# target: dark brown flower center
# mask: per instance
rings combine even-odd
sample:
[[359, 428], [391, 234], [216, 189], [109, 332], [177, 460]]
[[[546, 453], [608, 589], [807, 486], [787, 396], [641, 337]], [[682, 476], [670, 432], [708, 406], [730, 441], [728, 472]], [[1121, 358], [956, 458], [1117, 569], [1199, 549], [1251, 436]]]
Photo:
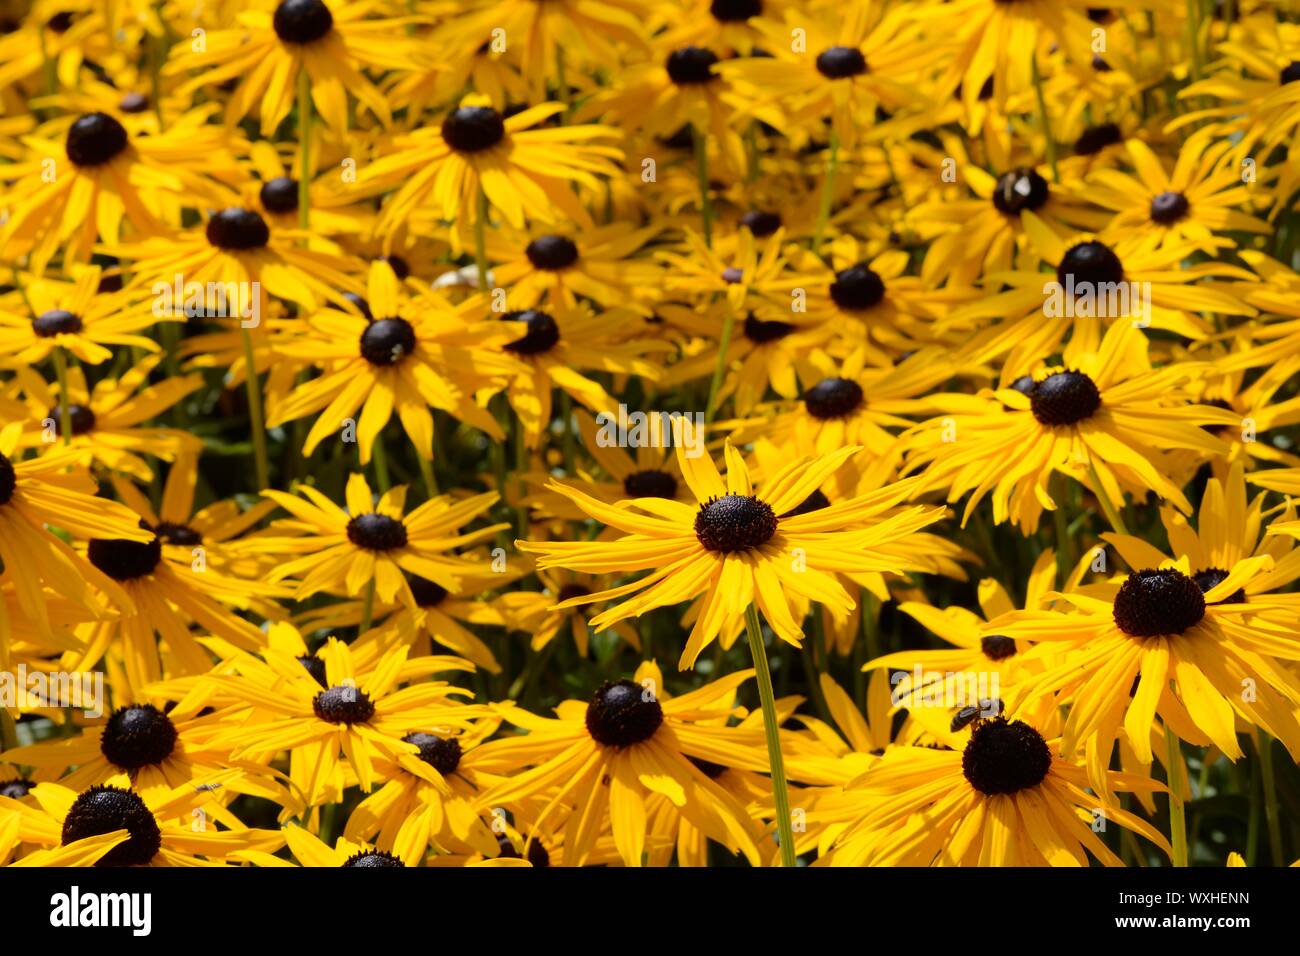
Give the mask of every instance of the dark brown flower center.
[[75, 121], [68, 132], [65, 147], [67, 157], [77, 167], [95, 167], [107, 163], [127, 149], [129, 141], [127, 132], [118, 120], [104, 113], [91, 113], [82, 116]]
[[1051, 767], [1051, 753], [1042, 735], [1030, 725], [1020, 721], [1007, 722], [1003, 717], [981, 723], [976, 726], [963, 752], [962, 765], [964, 775], [974, 789], [986, 795], [1012, 794], [1037, 786], [1045, 779]]
[[604, 682], [592, 698], [587, 709], [585, 721], [589, 733], [594, 740], [603, 745], [620, 748], [643, 742], [651, 738], [663, 722], [663, 711], [658, 701], [642, 687], [630, 680], [624, 679], [615, 682]]
[[298, 45], [310, 44], [325, 37], [333, 27], [333, 17], [327, 6], [320, 0], [283, 0], [276, 9], [273, 18], [273, 27], [278, 37], [286, 43]]
[[1113, 620], [1122, 632], [1135, 637], [1181, 634], [1203, 619], [1206, 607], [1202, 590], [1196, 581], [1175, 569], [1149, 569], [1132, 572], [1121, 586], [1113, 604]]
[[178, 736], [175, 726], [167, 715], [151, 704], [133, 704], [115, 710], [108, 719], [101, 737], [100, 748], [105, 758], [115, 765], [129, 771], [134, 771], [146, 766], [159, 764], [173, 753]]
[[490, 107], [476, 106], [464, 106], [456, 109], [444, 119], [441, 128], [442, 137], [452, 149], [458, 152], [472, 154], [492, 148], [502, 141], [505, 135], [503, 115]]
[[753, 495], [729, 494], [712, 498], [701, 505], [694, 522], [694, 530], [701, 545], [707, 550], [725, 553], [748, 551], [766, 544], [777, 531], [778, 520], [770, 505]]
[[79, 795], [69, 809], [62, 827], [61, 844], [67, 846], [79, 840], [123, 829], [128, 830], [129, 838], [109, 851], [94, 864], [98, 867], [119, 867], [144, 865], [152, 861], [162, 846], [161, 832], [153, 815], [141, 797], [132, 791], [110, 786], [93, 786]]
[[1029, 393], [1032, 413], [1039, 423], [1049, 427], [1073, 425], [1092, 416], [1101, 406], [1100, 392], [1091, 378], [1084, 373], [1072, 370], [1053, 373], [1035, 384]]

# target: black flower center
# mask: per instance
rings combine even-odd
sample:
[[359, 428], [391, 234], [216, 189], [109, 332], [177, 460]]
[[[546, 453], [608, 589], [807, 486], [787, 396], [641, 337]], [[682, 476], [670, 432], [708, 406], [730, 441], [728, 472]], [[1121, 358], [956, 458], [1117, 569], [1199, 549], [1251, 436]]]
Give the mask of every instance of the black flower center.
[[259, 196], [262, 206], [271, 213], [289, 213], [298, 209], [298, 181], [292, 177], [284, 176], [279, 176], [265, 182], [260, 189]]
[[1184, 218], [1189, 212], [1189, 202], [1183, 193], [1174, 191], [1166, 191], [1159, 194], [1152, 199], [1150, 206], [1150, 217], [1152, 221], [1164, 225], [1170, 225]]
[[354, 545], [372, 551], [388, 551], [406, 547], [408, 540], [407, 531], [402, 521], [385, 514], [374, 512], [359, 515], [352, 518], [347, 525], [347, 536]]
[[187, 525], [163, 521], [154, 526], [155, 533], [167, 544], [186, 546], [195, 546], [202, 543], [202, 535]]
[[419, 748], [418, 756], [420, 760], [432, 767], [444, 776], [453, 773], [457, 768], [462, 755], [462, 750], [457, 737], [442, 738], [432, 734], [417, 732], [409, 734], [402, 738], [404, 742], [413, 744]]
[[530, 309], [525, 311], [508, 312], [502, 316], [503, 320], [522, 322], [526, 324], [526, 331], [523, 337], [503, 346], [504, 350], [524, 355], [535, 355], [544, 353], [555, 347], [560, 338], [560, 330], [554, 318], [547, 312]]
[[1106, 60], [1098, 54], [1094, 54], [1091, 61], [1091, 66], [1093, 70], [1099, 73], [1111, 72], [1112, 68]]
[[1119, 144], [1123, 138], [1121, 131], [1116, 124], [1109, 122], [1086, 128], [1077, 139], [1074, 145], [1074, 152], [1079, 155], [1094, 155], [1109, 146]]
[[1280, 84], [1285, 85], [1300, 79], [1300, 61], [1292, 61], [1280, 72]]
[[588, 705], [585, 721], [590, 736], [600, 744], [615, 747], [625, 747], [650, 739], [663, 722], [663, 712], [660, 703], [639, 685], [628, 679], [623, 679], [616, 682], [605, 681], [598, 689]]
[[809, 414], [818, 419], [825, 420], [847, 417], [860, 407], [864, 399], [864, 393], [859, 383], [851, 379], [832, 377], [821, 380], [804, 394], [804, 404]]
[[149, 100], [145, 95], [137, 92], [129, 92], [123, 96], [119, 102], [118, 107], [123, 113], [132, 114], [136, 114], [141, 113], [147, 110], [149, 106]]
[[22, 778], [15, 778], [10, 780], [0, 781], [0, 796], [2, 796], [17, 800], [27, 795], [36, 784], [32, 781]]
[[6, 504], [11, 500], [16, 488], [16, 472], [12, 463], [8, 457], [0, 452], [0, 505]]
[[104, 728], [100, 745], [102, 754], [113, 764], [130, 772], [146, 766], [159, 764], [172, 754], [177, 740], [177, 730], [168, 716], [151, 704], [133, 704], [116, 709], [110, 716]]
[[818, 55], [815, 62], [817, 70], [825, 77], [833, 80], [850, 78], [867, 72], [867, 62], [861, 50], [855, 47], [835, 46], [825, 50]]
[[578, 250], [576, 244], [567, 237], [559, 235], [544, 235], [533, 240], [526, 246], [525, 254], [534, 267], [541, 270], [558, 271], [573, 265], [578, 260]]
[[1032, 727], [1021, 721], [1008, 722], [1002, 717], [979, 724], [974, 730], [963, 752], [962, 765], [964, 775], [973, 788], [986, 795], [1011, 794], [1036, 786], [1044, 780], [1051, 768], [1051, 753], [1042, 735]]
[[1096, 239], [1076, 244], [1068, 249], [1057, 268], [1058, 281], [1064, 286], [1070, 284], [1077, 290], [1091, 285], [1096, 292], [1097, 287], [1105, 283], [1118, 283], [1124, 280], [1124, 269], [1121, 261], [1110, 247]]
[[779, 517], [784, 518], [790, 518], [824, 509], [830, 505], [829, 498], [819, 489], [815, 489], [806, 499], [794, 508]]
[[276, 8], [273, 19], [273, 27], [278, 37], [286, 43], [302, 45], [311, 43], [321, 39], [329, 33], [333, 26], [333, 18], [331, 12], [321, 0], [284, 0]]
[[830, 287], [831, 298], [840, 309], [856, 311], [869, 309], [879, 304], [885, 295], [885, 285], [883, 279], [865, 263], [859, 263], [837, 273]]
[[667, 58], [666, 69], [671, 80], [678, 85], [704, 84], [716, 78], [713, 68], [718, 61], [717, 55], [705, 48], [689, 46], [672, 51]]
[[728, 284], [735, 284], [741, 282], [744, 277], [744, 273], [742, 269], [735, 267], [727, 267], [722, 271], [721, 276], [722, 280]]
[[74, 14], [69, 11], [60, 11], [52, 16], [45, 25], [53, 32], [59, 34], [63, 34], [70, 28], [74, 21]]
[[1049, 199], [1049, 187], [1047, 181], [1032, 168], [1017, 168], [1003, 174], [997, 182], [992, 197], [993, 204], [997, 210], [1005, 214], [1016, 215], [1026, 210], [1035, 211], [1041, 208]]
[[1206, 608], [1202, 590], [1195, 580], [1174, 569], [1147, 569], [1131, 573], [1120, 588], [1113, 603], [1113, 620], [1122, 632], [1135, 637], [1180, 634], [1196, 624], [1203, 618]]
[[712, 0], [710, 7], [710, 13], [717, 20], [721, 22], [743, 22], [762, 13], [762, 0]]
[[369, 695], [351, 683], [328, 688], [314, 696], [312, 704], [314, 713], [321, 720], [329, 723], [350, 725], [368, 722], [375, 715], [375, 706]]
[[624, 491], [632, 498], [652, 497], [656, 498], [675, 499], [678, 491], [678, 484], [674, 476], [666, 472], [654, 469], [629, 473], [623, 481]]
[[73, 164], [80, 167], [93, 167], [105, 164], [123, 152], [128, 147], [128, 134], [119, 121], [105, 113], [91, 113], [82, 116], [75, 121], [69, 130], [66, 141], [66, 155]]
[[505, 136], [504, 120], [500, 113], [490, 107], [478, 106], [462, 106], [450, 113], [442, 123], [441, 132], [443, 138], [453, 150], [463, 153], [475, 153], [495, 147]]
[[743, 328], [744, 335], [752, 342], [760, 345], [781, 339], [791, 334], [796, 328], [793, 324], [778, 320], [765, 320], [757, 318], [753, 312], [749, 312], [746, 317]]
[[779, 212], [755, 210], [751, 210], [743, 215], [740, 219], [740, 225], [748, 229], [752, 235], [758, 238], [764, 238], [773, 234], [782, 226], [783, 220]]
[[988, 635], [981, 638], [981, 650], [986, 657], [993, 661], [1001, 661], [1016, 654], [1016, 644], [1014, 639], [1003, 635]]
[[83, 323], [79, 316], [67, 310], [57, 309], [45, 312], [32, 321], [33, 332], [39, 337], [51, 337], [61, 334], [74, 334], [82, 331]]
[[[1228, 578], [1229, 574], [1227, 570], [1215, 567], [1197, 571], [1192, 575], [1192, 579], [1203, 593], [1208, 592]], [[1243, 588], [1239, 588], [1227, 597], [1215, 603], [1222, 604], [1230, 604], [1245, 603], [1246, 595]]]
[[1035, 384], [1029, 393], [1032, 413], [1039, 423], [1049, 427], [1073, 425], [1090, 417], [1100, 408], [1101, 402], [1100, 392], [1091, 378], [1082, 372], [1068, 370], [1054, 373]]
[[761, 546], [769, 541], [776, 532], [778, 520], [771, 506], [755, 496], [728, 494], [720, 497], [713, 497], [701, 505], [694, 522], [694, 530], [701, 545], [707, 550], [725, 553], [747, 551]]
[[408, 583], [417, 606], [424, 608], [437, 607], [448, 595], [448, 591], [437, 583], [416, 575], [410, 575]]
[[[140, 542], [123, 539], [90, 539], [86, 555], [93, 566], [116, 581], [128, 581], [150, 574], [162, 559], [161, 540], [155, 536], [150, 542]], [[143, 520], [138, 523], [142, 529], [151, 530]]]
[[378, 367], [393, 366], [415, 350], [416, 344], [416, 336], [412, 325], [405, 319], [399, 317], [377, 319], [368, 325], [360, 337], [360, 354], [371, 364]]
[[[70, 428], [73, 436], [83, 435], [92, 431], [96, 425], [96, 416], [91, 408], [77, 404], [71, 404], [67, 409]], [[49, 411], [47, 416], [54, 424], [54, 432], [61, 437], [63, 424], [61, 406], [56, 406]]]
[[315, 654], [300, 655], [296, 658], [312, 678], [323, 688], [328, 688], [325, 662]]
[[208, 221], [205, 232], [207, 239], [212, 246], [225, 250], [247, 250], [261, 248], [268, 244], [270, 237], [269, 227], [261, 215], [255, 211], [242, 208], [228, 208], [215, 213]]
[[370, 850], [355, 853], [342, 864], [340, 868], [404, 868], [405, 864], [402, 860], [385, 851], [379, 850]]
[[109, 786], [93, 786], [79, 795], [70, 808], [63, 823], [61, 843], [66, 846], [78, 840], [126, 829], [130, 835], [129, 839], [110, 850], [95, 863], [96, 867], [119, 867], [145, 865], [153, 859], [161, 847], [161, 832], [153, 815], [141, 797], [132, 791]]

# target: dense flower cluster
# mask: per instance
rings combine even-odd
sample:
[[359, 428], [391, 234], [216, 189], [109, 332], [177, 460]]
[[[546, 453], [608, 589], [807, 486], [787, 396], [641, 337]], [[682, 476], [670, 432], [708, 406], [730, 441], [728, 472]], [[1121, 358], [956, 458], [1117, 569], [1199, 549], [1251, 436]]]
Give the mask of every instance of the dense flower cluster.
[[1280, 811], [1300, 798], [1300, 218], [1300, 17], [1283, 0], [460, 0], [2, 1], [0, 31], [0, 863], [18, 866], [755, 866], [1285, 864], [1300, 853]]

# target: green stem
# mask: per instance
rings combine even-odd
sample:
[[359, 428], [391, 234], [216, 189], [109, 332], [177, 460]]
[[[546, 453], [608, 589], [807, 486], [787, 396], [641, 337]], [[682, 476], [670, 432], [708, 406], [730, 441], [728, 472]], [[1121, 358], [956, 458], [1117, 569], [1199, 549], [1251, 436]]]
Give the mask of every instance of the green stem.
[[391, 485], [386, 452], [382, 439], [382, 435], [377, 435], [372, 446], [372, 461], [374, 466], [377, 485], [381, 494], [388, 491]]
[[371, 627], [373, 619], [374, 602], [376, 585], [373, 575], [367, 584], [363, 600], [361, 621], [358, 636], [364, 635]]
[[0, 707], [0, 753], [15, 748], [19, 745], [16, 726], [16, 722], [7, 707]]
[[1169, 790], [1169, 809], [1173, 854], [1173, 866], [1184, 868], [1188, 866], [1188, 846], [1185, 813], [1185, 795], [1183, 786], [1184, 766], [1180, 743], [1177, 736], [1166, 723], [1164, 730], [1167, 752], [1166, 773]]
[[1260, 730], [1257, 742], [1257, 750], [1259, 755], [1263, 782], [1265, 814], [1268, 830], [1271, 862], [1274, 867], [1284, 866], [1277, 789], [1273, 762], [1272, 737]]
[[754, 662], [759, 689], [771, 775], [782, 865], [788, 869], [796, 866], [793, 831], [789, 803], [789, 795], [779, 737], [779, 729], [773, 687], [756, 606], [751, 603], [746, 612], [746, 627], [750, 651]]
[[59, 406], [59, 429], [64, 445], [70, 445], [73, 437], [71, 422], [71, 401], [69, 391], [67, 365], [66, 357], [61, 347], [55, 347], [52, 353], [58, 383], [60, 391]]
[[713, 210], [709, 184], [707, 137], [706, 132], [697, 127], [692, 127], [692, 136], [696, 165], [697, 178], [700, 194], [700, 202], [705, 246], [712, 247], [712, 228]]
[[267, 446], [260, 388], [252, 339], [248, 328], [240, 321], [240, 331], [246, 368], [244, 372], [255, 458], [256, 475], [259, 491], [270, 487]]
[[1049, 120], [1042, 80], [1037, 63], [1037, 55], [1036, 50], [1031, 57], [1031, 64], [1032, 76], [1043, 134], [1045, 139], [1045, 147], [1046, 157], [1052, 172], [1054, 182], [1060, 183], [1060, 177], [1057, 162], [1056, 144], [1053, 138]]
[[822, 189], [813, 239], [813, 253], [820, 256], [823, 239], [829, 219], [833, 198], [839, 159], [839, 138], [837, 130], [832, 126], [829, 142], [829, 158]]
[[1065, 495], [1067, 479], [1059, 473], [1055, 476], [1056, 485], [1054, 497], [1056, 505], [1053, 514], [1057, 568], [1059, 583], [1064, 584], [1073, 566], [1072, 543], [1068, 529], [1068, 519], [1065, 506]]
[[734, 311], [730, 306], [729, 302], [724, 302], [725, 314], [722, 334], [719, 344], [718, 354], [711, 380], [705, 412], [705, 422], [711, 422], [716, 409], [717, 395], [722, 382], [734, 328]]
[[1201, 79], [1202, 73], [1202, 59], [1199, 40], [1201, 20], [1199, 0], [1187, 0], [1186, 4], [1189, 41], [1191, 56], [1190, 69], [1192, 81], [1197, 81]]
[[478, 287], [480, 291], [487, 291], [489, 287], [488, 264], [486, 249], [486, 226], [488, 215], [488, 202], [486, 194], [480, 186], [476, 202], [476, 213], [473, 227], [475, 246], [475, 261], [478, 274]]
[[311, 176], [310, 169], [310, 132], [312, 113], [310, 89], [310, 76], [303, 65], [299, 70], [297, 85], [298, 129], [300, 160], [300, 169], [298, 181], [298, 207], [300, 229], [309, 230], [310, 212], [309, 188]]
[[1105, 492], [1096, 470], [1095, 464], [1089, 461], [1088, 470], [1093, 486], [1092, 490], [1106, 517], [1115, 532], [1127, 536], [1129, 532], [1123, 519], [1113, 506]]
[[432, 465], [432, 461], [416, 454], [428, 498], [435, 498], [438, 494], [438, 488]]

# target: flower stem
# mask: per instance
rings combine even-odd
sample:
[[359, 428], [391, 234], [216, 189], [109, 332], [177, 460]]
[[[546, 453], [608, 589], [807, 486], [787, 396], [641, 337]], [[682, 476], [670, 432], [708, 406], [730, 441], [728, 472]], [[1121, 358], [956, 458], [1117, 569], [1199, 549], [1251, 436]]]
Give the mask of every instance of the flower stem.
[[705, 422], [711, 422], [716, 409], [717, 395], [721, 385], [734, 329], [734, 312], [729, 303], [723, 303], [726, 311], [717, 359], [710, 383], [705, 412]]
[[473, 226], [475, 246], [475, 261], [478, 274], [478, 287], [480, 291], [486, 291], [489, 287], [489, 274], [486, 250], [486, 225], [488, 214], [488, 202], [486, 194], [480, 185], [476, 202], [476, 212]]
[[1173, 866], [1184, 868], [1188, 866], [1188, 849], [1185, 812], [1185, 793], [1183, 784], [1185, 771], [1180, 743], [1176, 734], [1165, 724], [1164, 731], [1167, 750], [1166, 773], [1169, 790], [1169, 806], [1171, 837], [1173, 852]]
[[381, 494], [387, 492], [391, 486], [390, 476], [388, 467], [386, 451], [381, 435], [377, 435], [372, 446], [372, 459], [374, 466], [377, 486]]
[[749, 646], [754, 663], [758, 682], [771, 775], [782, 866], [789, 868], [796, 867], [793, 833], [788, 790], [780, 744], [774, 692], [756, 606], [751, 603], [746, 611], [746, 627]]
[[1053, 138], [1049, 121], [1042, 81], [1037, 62], [1037, 55], [1036, 51], [1031, 57], [1032, 76], [1037, 102], [1039, 115], [1045, 141], [1045, 151], [1047, 160], [1051, 169], [1054, 182], [1060, 183], [1060, 177], [1057, 163], [1056, 144]]
[[364, 635], [371, 627], [373, 619], [373, 611], [376, 585], [373, 575], [367, 584], [363, 600], [361, 621], [358, 636]]
[[267, 446], [260, 387], [255, 361], [254, 349], [249, 329], [240, 321], [240, 328], [245, 364], [245, 380], [254, 450], [256, 473], [259, 491], [270, 487]]
[[1097, 473], [1095, 464], [1090, 461], [1088, 465], [1089, 475], [1093, 485], [1092, 489], [1108, 521], [1116, 533], [1123, 535], [1129, 535], [1128, 530], [1124, 521], [1107, 496]]
[[703, 235], [706, 246], [712, 247], [712, 229], [713, 209], [710, 195], [707, 142], [707, 135], [705, 131], [693, 126], [692, 135], [700, 197], [700, 203], [703, 228]]
[[839, 159], [839, 132], [832, 126], [828, 147], [829, 154], [827, 167], [822, 186], [822, 190], [814, 233], [812, 251], [820, 257], [824, 234], [829, 220], [833, 198]]
[[1273, 762], [1272, 739], [1267, 733], [1260, 731], [1257, 738], [1257, 751], [1259, 756], [1263, 783], [1265, 815], [1268, 829], [1271, 862], [1273, 866], [1284, 866], [1277, 789]]
[[310, 132], [312, 113], [312, 107], [310, 91], [310, 77], [304, 65], [299, 70], [297, 84], [298, 131], [300, 162], [300, 170], [298, 180], [298, 201], [299, 223], [302, 230], [309, 230], [310, 212], [309, 188], [310, 184]]
[[59, 427], [64, 445], [70, 445], [73, 437], [71, 423], [71, 404], [68, 381], [67, 360], [62, 347], [55, 347], [52, 352], [60, 392], [59, 405]]
[[433, 470], [432, 460], [426, 459], [417, 453], [416, 457], [420, 468], [427, 495], [430, 499], [438, 496], [438, 488], [436, 479]]

